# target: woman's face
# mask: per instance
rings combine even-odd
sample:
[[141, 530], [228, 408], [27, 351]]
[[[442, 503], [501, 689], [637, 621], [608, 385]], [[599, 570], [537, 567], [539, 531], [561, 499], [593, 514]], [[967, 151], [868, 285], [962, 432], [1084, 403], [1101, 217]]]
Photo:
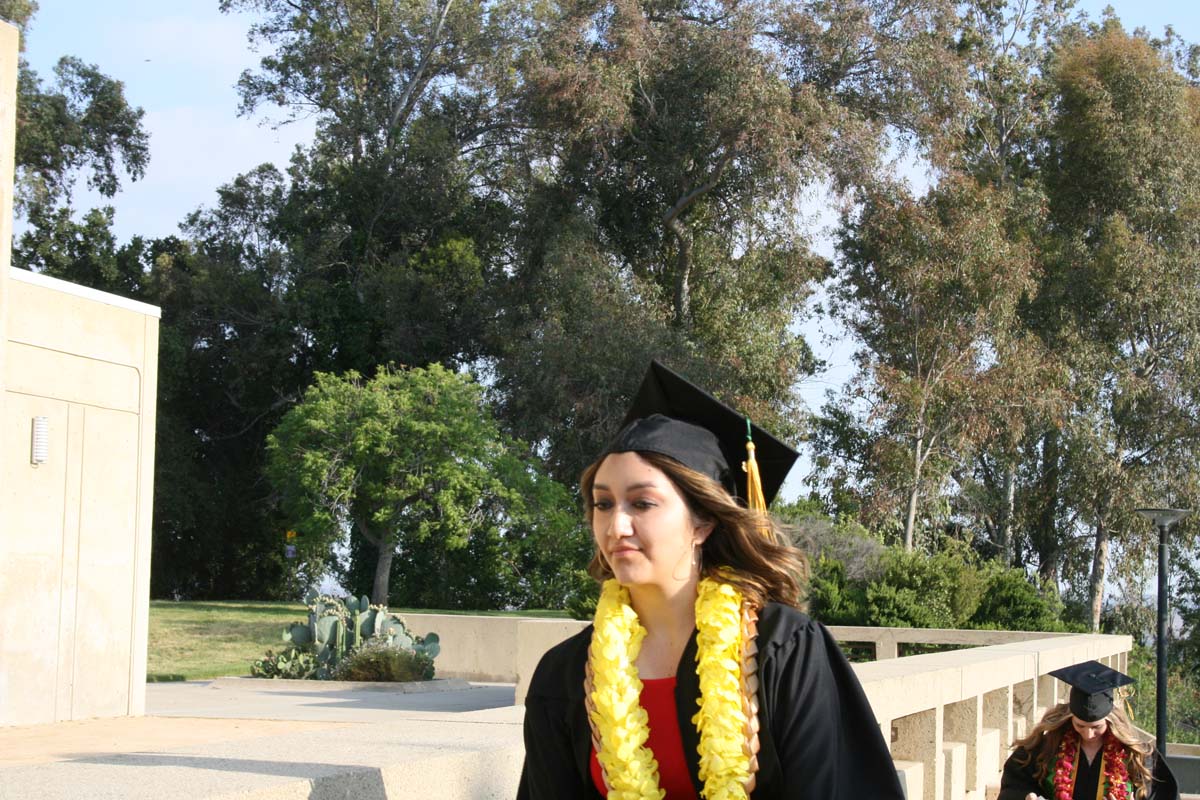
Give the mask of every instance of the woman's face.
[[663, 472], [632, 452], [610, 454], [604, 459], [596, 473], [592, 489], [592, 528], [597, 547], [610, 566], [617, 580], [626, 587], [653, 586], [669, 593], [697, 580], [700, 566], [693, 564], [693, 549], [699, 546], [712, 530], [712, 524], [695, 520], [680, 490]]
[[1089, 743], [1103, 736], [1107, 730], [1107, 719], [1103, 719], [1095, 722], [1085, 722], [1072, 715], [1071, 720], [1073, 728], [1079, 736], [1082, 742]]

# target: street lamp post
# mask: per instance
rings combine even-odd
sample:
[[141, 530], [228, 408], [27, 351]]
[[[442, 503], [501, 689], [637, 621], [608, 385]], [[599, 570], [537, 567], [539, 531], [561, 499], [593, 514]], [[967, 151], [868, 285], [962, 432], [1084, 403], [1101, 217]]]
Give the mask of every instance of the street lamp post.
[[1156, 654], [1157, 666], [1156, 689], [1156, 746], [1161, 756], [1165, 758], [1167, 739], [1167, 640], [1169, 621], [1168, 616], [1168, 531], [1177, 522], [1192, 512], [1185, 509], [1157, 508], [1140, 508], [1135, 511], [1150, 521], [1159, 530], [1158, 599], [1158, 628]]

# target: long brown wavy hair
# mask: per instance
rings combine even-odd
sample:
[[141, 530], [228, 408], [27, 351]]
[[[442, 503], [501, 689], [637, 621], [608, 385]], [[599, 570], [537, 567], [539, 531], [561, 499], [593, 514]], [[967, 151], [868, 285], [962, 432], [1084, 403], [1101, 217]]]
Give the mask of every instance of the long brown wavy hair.
[[[802, 608], [802, 586], [808, 578], [807, 561], [802, 552], [792, 545], [779, 523], [769, 516], [743, 507], [720, 485], [707, 476], [689, 468], [672, 458], [658, 453], [637, 451], [637, 455], [666, 475], [680, 492], [694, 517], [701, 521], [714, 524], [713, 530], [701, 546], [703, 558], [700, 576], [717, 578], [737, 587], [751, 604], [757, 607], [771, 601]], [[590, 527], [593, 519], [592, 504], [594, 479], [606, 454], [584, 470], [580, 480], [585, 515]], [[613, 572], [597, 549], [588, 567], [589, 575], [601, 582], [613, 577]]]
[[[1040, 784], [1053, 768], [1063, 738], [1067, 732], [1073, 730], [1071, 720], [1073, 715], [1067, 703], [1061, 703], [1048, 710], [1040, 721], [1027, 736], [1015, 742], [1013, 746], [1017, 763], [1023, 766], [1029, 764], [1032, 758], [1035, 768], [1035, 778]], [[1145, 763], [1152, 750], [1151, 743], [1141, 737], [1119, 704], [1115, 706], [1106, 718], [1109, 732], [1127, 749], [1126, 766], [1138, 800], [1144, 800], [1150, 791], [1152, 776]]]

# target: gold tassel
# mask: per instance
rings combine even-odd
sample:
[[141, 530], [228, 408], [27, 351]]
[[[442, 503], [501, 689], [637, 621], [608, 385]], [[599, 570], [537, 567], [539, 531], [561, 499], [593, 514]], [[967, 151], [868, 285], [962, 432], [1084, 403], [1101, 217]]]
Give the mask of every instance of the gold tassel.
[[[744, 470], [747, 474], [747, 500], [749, 508], [766, 515], [767, 507], [763, 490], [761, 477], [755, 455], [755, 446], [752, 439], [750, 418], [747, 418], [747, 439], [746, 443], [747, 459], [742, 465]], [[764, 522], [760, 528], [764, 535], [769, 535], [769, 528]]]

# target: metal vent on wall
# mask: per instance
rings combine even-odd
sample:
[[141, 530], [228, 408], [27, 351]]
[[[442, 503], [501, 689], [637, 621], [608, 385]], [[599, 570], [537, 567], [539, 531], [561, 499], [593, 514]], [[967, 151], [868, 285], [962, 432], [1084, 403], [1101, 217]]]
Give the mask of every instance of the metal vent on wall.
[[49, 454], [49, 435], [48, 416], [34, 416], [32, 422], [31, 463], [36, 466], [47, 462]]

